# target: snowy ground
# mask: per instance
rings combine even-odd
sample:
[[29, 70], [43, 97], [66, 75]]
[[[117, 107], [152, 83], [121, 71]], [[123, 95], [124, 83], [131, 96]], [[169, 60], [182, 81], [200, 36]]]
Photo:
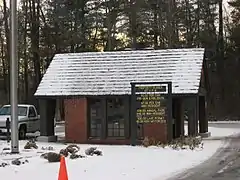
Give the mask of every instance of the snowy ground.
[[[240, 128], [223, 128], [213, 127], [209, 127], [209, 132], [211, 132], [211, 137], [205, 139], [223, 138], [227, 136], [234, 135], [235, 135], [239, 133], [240, 133]], [[185, 132], [186, 136], [188, 132], [188, 128], [186, 124], [185, 126]]]
[[[240, 121], [238, 120], [239, 121], [235, 120], [237, 121], [232, 121], [228, 120], [230, 121], [208, 121], [208, 123], [209, 125], [214, 124], [240, 124]], [[188, 121], [184, 121], [184, 124], [187, 125], [188, 123]], [[61, 124], [64, 124], [64, 122], [61, 122]]]
[[[69, 180], [77, 180], [81, 179], [88, 180], [92, 180], [96, 179], [103, 180], [163, 180], [175, 174], [200, 163], [206, 160], [214, 154], [218, 148], [224, 145], [221, 140], [204, 140], [204, 149], [200, 150], [182, 150], [178, 151], [168, 148], [152, 147], [146, 148], [142, 147], [120, 146], [113, 146], [95, 145], [103, 152], [103, 156], [94, 156], [81, 159], [72, 160], [68, 158], [66, 160], [69, 178]], [[60, 144], [54, 144], [38, 143], [38, 150], [23, 151], [23, 147], [27, 141], [20, 142], [21, 154], [17, 155], [12, 155], [0, 154], [0, 162], [11, 163], [12, 159], [23, 156], [22, 161], [28, 160], [28, 163], [19, 166], [11, 165], [4, 167], [0, 167], [0, 174], [4, 179], [13, 180], [44, 180], [57, 179], [58, 177], [59, 163], [49, 163], [44, 159], [40, 158], [40, 156], [43, 152], [47, 152], [47, 150], [42, 150], [41, 147], [46, 147], [53, 146], [55, 152], [59, 152], [60, 149], [66, 147], [66, 145]], [[237, 129], [232, 129], [210, 128], [213, 136], [227, 136], [233, 133], [237, 133]], [[3, 148], [11, 146], [4, 141], [0, 141], [0, 153]], [[81, 149], [79, 153], [84, 154], [84, 150], [91, 145], [79, 145]]]
[[236, 135], [236, 134], [240, 133], [240, 129], [236, 128], [223, 128], [209, 127], [209, 130], [211, 133], [212, 134], [211, 137], [207, 138], [209, 139], [217, 137], [224, 137], [232, 135]]

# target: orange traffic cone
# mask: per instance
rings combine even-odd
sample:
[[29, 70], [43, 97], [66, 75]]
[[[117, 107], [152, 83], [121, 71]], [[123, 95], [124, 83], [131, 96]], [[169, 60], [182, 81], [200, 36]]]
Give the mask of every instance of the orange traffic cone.
[[68, 180], [67, 168], [66, 167], [65, 157], [63, 156], [61, 156], [60, 164], [59, 175], [58, 180]]

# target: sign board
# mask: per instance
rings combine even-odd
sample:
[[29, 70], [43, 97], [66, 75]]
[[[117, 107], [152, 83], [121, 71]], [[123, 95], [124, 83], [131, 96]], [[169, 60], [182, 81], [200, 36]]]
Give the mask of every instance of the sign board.
[[166, 123], [167, 121], [169, 108], [168, 107], [169, 93], [171, 93], [172, 92], [168, 92], [168, 83], [157, 83], [149, 84], [151, 83], [145, 84], [141, 84], [137, 83], [139, 84], [134, 84], [135, 92], [134, 96], [135, 96], [136, 119], [137, 124], [138, 123]]
[[132, 87], [131, 95], [132, 109], [131, 114], [132, 130], [135, 134], [136, 129], [135, 131], [134, 127], [139, 123], [145, 124], [146, 123], [160, 123], [167, 124], [170, 129], [172, 125], [172, 83], [170, 82], [145, 82], [143, 83], [131, 83], [131, 89]]

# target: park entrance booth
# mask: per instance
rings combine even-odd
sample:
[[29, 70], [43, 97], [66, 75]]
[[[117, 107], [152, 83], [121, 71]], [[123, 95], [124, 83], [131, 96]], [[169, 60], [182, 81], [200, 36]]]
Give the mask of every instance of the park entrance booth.
[[[208, 122], [206, 116], [206, 89], [205, 83], [207, 80], [206, 72], [204, 72], [204, 56], [205, 50], [202, 48], [194, 48], [190, 49], [139, 50], [129, 51], [99, 52], [70, 53], [62, 54], [56, 54], [43, 77], [35, 94], [39, 101], [40, 105], [41, 131], [39, 140], [52, 141], [57, 141], [54, 130], [54, 117], [56, 106], [56, 100], [64, 100], [65, 138], [67, 142], [86, 143], [127, 144], [136, 144], [145, 137], [150, 137], [163, 142], [167, 142], [173, 139], [187, 134], [192, 136], [203, 135], [209, 135], [208, 128]], [[188, 123], [188, 128], [184, 128], [184, 122], [186, 119]]]

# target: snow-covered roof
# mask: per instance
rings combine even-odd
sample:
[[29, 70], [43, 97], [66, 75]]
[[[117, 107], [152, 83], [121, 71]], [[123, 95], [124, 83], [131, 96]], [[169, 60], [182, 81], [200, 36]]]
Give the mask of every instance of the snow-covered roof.
[[150, 82], [171, 81], [173, 86], [172, 90], [174, 94], [187, 94], [198, 93], [200, 82], [202, 66], [204, 55], [204, 48], [195, 48], [191, 49], [177, 49], [155, 50], [118, 51], [110, 52], [96, 52], [76, 53], [56, 54], [53, 59], [49, 67], [43, 77], [34, 96], [56, 96], [91, 95], [120, 95], [131, 94], [131, 82]]

